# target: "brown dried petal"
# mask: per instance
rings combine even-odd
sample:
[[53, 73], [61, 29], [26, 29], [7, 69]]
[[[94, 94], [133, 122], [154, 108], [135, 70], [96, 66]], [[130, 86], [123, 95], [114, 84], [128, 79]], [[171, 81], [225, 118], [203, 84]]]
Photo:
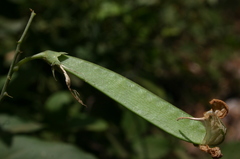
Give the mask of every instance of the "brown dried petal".
[[85, 106], [86, 106], [82, 101], [80, 98], [80, 97], [79, 93], [75, 90], [71, 88], [71, 82], [70, 78], [67, 73], [64, 69], [62, 65], [59, 65], [59, 66], [62, 71], [64, 75], [66, 84], [73, 97], [81, 104]]
[[221, 152], [220, 148], [219, 147], [215, 147], [211, 148], [207, 145], [199, 145], [199, 149], [210, 154], [211, 155], [213, 159], [218, 159], [222, 157], [223, 155]]
[[220, 118], [224, 118], [228, 113], [229, 109], [226, 103], [221, 100], [217, 99], [214, 99], [209, 102], [212, 106], [212, 111], [215, 112], [216, 115]]

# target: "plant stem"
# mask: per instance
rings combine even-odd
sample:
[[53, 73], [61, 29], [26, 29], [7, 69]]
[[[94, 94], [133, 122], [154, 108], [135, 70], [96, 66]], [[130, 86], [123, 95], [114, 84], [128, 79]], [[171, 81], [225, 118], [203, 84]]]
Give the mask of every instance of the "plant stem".
[[23, 40], [28, 30], [33, 19], [36, 14], [32, 9], [30, 9], [31, 13], [31, 15], [27, 24], [21, 37], [17, 43], [17, 46], [15, 52], [14, 58], [11, 64], [8, 72], [7, 77], [1, 92], [0, 97], [0, 101], [2, 101], [2, 100], [5, 96], [9, 96], [10, 97], [6, 91], [9, 83], [12, 77], [13, 73], [13, 69], [18, 60], [20, 53], [21, 55], [20, 47]]
[[32, 56], [23, 58], [23, 59], [16, 63], [13, 69], [13, 71], [17, 71], [22, 65], [32, 60], [37, 59], [44, 59], [44, 55], [46, 54], [43, 53], [40, 53], [36, 54]]

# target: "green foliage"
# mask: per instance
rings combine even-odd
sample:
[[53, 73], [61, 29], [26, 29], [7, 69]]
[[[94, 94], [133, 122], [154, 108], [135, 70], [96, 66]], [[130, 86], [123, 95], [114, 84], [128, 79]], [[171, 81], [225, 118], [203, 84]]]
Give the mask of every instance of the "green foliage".
[[2, 129], [9, 132], [14, 133], [18, 133], [31, 132], [36, 131], [43, 128], [43, 125], [40, 124], [32, 121], [30, 121], [26, 119], [25, 120], [15, 116], [11, 116], [4, 114], [0, 114], [0, 118], [1, 128]]
[[[197, 144], [201, 144], [204, 135], [203, 126], [198, 122], [177, 122], [176, 119], [182, 116], [186, 116], [187, 114], [173, 106], [140, 86], [133, 82], [113, 72], [102, 67], [86, 61], [76, 58], [69, 56], [63, 56], [67, 53], [50, 51], [46, 51], [30, 57], [31, 59], [35, 59], [36, 57], [41, 58], [48, 62], [52, 67], [57, 67], [62, 70], [66, 80], [69, 78], [65, 71], [66, 70], [71, 73], [82, 79], [105, 94], [113, 99], [117, 102], [126, 107], [145, 119], [161, 128], [171, 134], [183, 140]], [[56, 109], [65, 103], [64, 97], [68, 97], [64, 94], [61, 98], [61, 94], [56, 94], [56, 97], [51, 98], [47, 105], [49, 110], [52, 111]], [[23, 63], [30, 60], [27, 58], [21, 61], [20, 60], [18, 67]], [[58, 98], [62, 99], [58, 101], [55, 100]], [[68, 81], [66, 84], [69, 85]]]
[[[204, 108], [209, 100], [213, 98], [225, 99], [238, 96], [240, 88], [237, 63], [240, 38], [239, 37], [239, 1], [191, 0], [172, 1], [142, 0], [131, 1], [127, 0], [104, 0], [100, 1], [86, 0], [59, 1], [55, 0], [48, 1], [36, 0], [21, 1], [1, 0], [0, 5], [0, 75], [0, 86], [2, 86], [2, 79], [5, 78], [16, 42], [26, 23], [28, 16], [28, 8], [34, 9], [37, 14], [22, 47], [23, 53], [21, 57], [30, 56], [45, 50], [50, 50], [69, 52], [73, 56], [90, 61], [114, 71], [134, 81], [155, 93], [164, 99], [195, 116], [201, 116]], [[16, 73], [11, 81], [8, 92], [14, 99], [4, 99], [0, 106], [1, 114], [12, 116], [44, 125], [42, 129], [32, 132], [20, 132], [26, 136], [39, 138], [43, 141], [68, 143], [95, 155], [99, 158], [147, 158], [150, 154], [162, 158], [205, 158], [195, 151], [195, 156], [190, 155], [178, 141], [134, 114], [126, 115], [130, 112], [87, 84], [71, 76], [73, 88], [77, 88], [83, 100], [89, 107], [83, 109], [66, 91], [63, 105], [50, 106], [51, 101], [58, 103], [54, 96], [60, 98], [62, 93], [67, 90], [62, 76], [56, 73], [57, 83], [52, 76], [49, 67], [44, 62], [36, 61], [25, 65]], [[161, 154], [158, 150], [139, 154], [140, 149], [144, 150], [146, 145], [141, 142], [143, 138], [151, 149], [155, 145], [165, 145], [161, 138], [166, 139], [165, 150]], [[231, 153], [227, 146], [223, 149], [224, 157], [229, 158], [237, 152]], [[156, 144], [150, 138], [155, 138]], [[6, 135], [10, 135], [4, 132], [1, 136]]]
[[68, 158], [77, 159], [81, 158], [82, 159], [97, 159], [91, 155], [81, 151], [75, 147], [74, 146], [60, 143], [48, 142], [44, 142], [39, 140], [35, 138], [22, 136], [16, 136], [13, 138], [13, 142], [11, 146], [11, 147], [6, 146], [4, 143], [0, 142], [1, 153], [0, 156], [2, 158], [23, 159], [23, 158], [28, 159], [36, 158], [37, 159], [50, 159], [55, 158], [64, 159]]
[[117, 74], [106, 69], [86, 61], [69, 56], [60, 56], [61, 65], [63, 65], [66, 70], [77, 76], [93, 86], [122, 105], [126, 107], [147, 120], [152, 123], [171, 134], [183, 140], [193, 143], [200, 144], [203, 139], [205, 132], [203, 126], [200, 122], [192, 122], [186, 121], [182, 122], [178, 122], [175, 120], [179, 117], [186, 116], [187, 114], [165, 101], [133, 82]]

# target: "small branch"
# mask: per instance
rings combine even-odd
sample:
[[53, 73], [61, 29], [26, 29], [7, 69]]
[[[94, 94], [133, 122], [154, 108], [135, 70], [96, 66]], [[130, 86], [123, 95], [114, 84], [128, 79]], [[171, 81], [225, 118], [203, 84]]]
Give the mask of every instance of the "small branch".
[[30, 9], [31, 13], [31, 15], [27, 24], [21, 37], [17, 43], [17, 46], [15, 52], [14, 58], [12, 62], [5, 82], [0, 95], [0, 101], [2, 101], [2, 99], [6, 96], [7, 92], [6, 91], [9, 83], [12, 77], [13, 71], [13, 69], [18, 60], [19, 55], [21, 54], [20, 47], [23, 40], [29, 28], [29, 26], [30, 26], [33, 19], [36, 14], [32, 9]]
[[36, 54], [32, 56], [23, 58], [23, 59], [16, 63], [13, 69], [14, 72], [18, 70], [22, 65], [32, 60], [37, 59], [44, 59], [44, 55], [46, 54], [43, 53], [40, 53]]

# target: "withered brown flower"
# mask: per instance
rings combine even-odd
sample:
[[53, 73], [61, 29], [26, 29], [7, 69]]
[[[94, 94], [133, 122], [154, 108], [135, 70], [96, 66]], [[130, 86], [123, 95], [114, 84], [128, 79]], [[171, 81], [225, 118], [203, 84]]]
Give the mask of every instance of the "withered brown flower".
[[202, 121], [206, 129], [206, 133], [204, 138], [201, 144], [197, 146], [202, 150], [208, 153], [215, 159], [221, 158], [223, 155], [219, 147], [214, 147], [212, 148], [208, 146], [214, 146], [218, 145], [224, 141], [227, 130], [223, 123], [222, 123], [221, 119], [225, 117], [228, 113], [229, 109], [226, 103], [221, 100], [217, 99], [214, 99], [210, 101], [211, 106], [212, 104], [212, 109], [211, 109], [203, 114], [203, 117], [199, 118], [185, 117], [181, 117], [176, 120], [184, 119], [188, 119], [193, 120]]

